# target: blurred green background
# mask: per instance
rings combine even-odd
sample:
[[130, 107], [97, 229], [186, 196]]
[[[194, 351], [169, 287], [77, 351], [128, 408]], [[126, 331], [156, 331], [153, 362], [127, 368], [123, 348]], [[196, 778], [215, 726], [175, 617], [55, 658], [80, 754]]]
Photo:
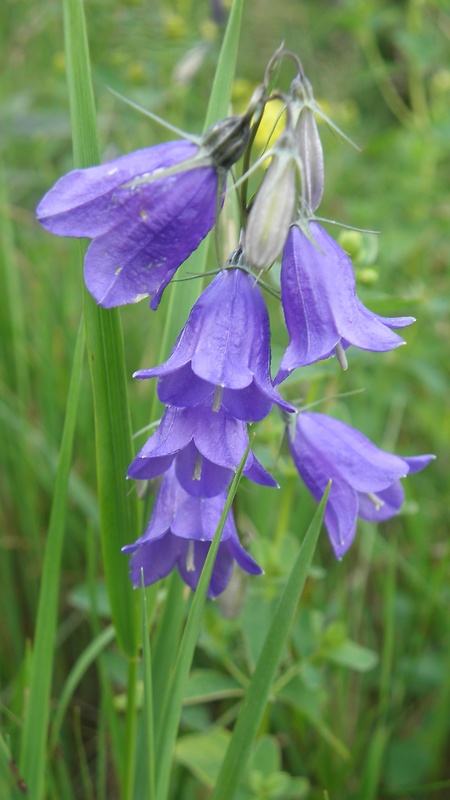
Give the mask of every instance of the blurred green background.
[[[414, 315], [418, 321], [403, 333], [408, 345], [386, 354], [351, 352], [349, 373], [340, 374], [334, 361], [308, 368], [286, 383], [286, 393], [310, 401], [363, 388], [366, 392], [320, 406], [359, 428], [380, 446], [404, 455], [434, 452], [438, 460], [406, 482], [405, 512], [378, 529], [361, 524], [357, 541], [342, 563], [335, 563], [325, 533], [286, 663], [300, 664], [290, 695], [274, 707], [263, 728], [274, 769], [265, 776], [261, 753], [242, 797], [418, 798], [446, 797], [450, 791], [449, 711], [450, 707], [449, 576], [449, 340], [450, 24], [445, 0], [277, 0], [246, 0], [233, 108], [240, 110], [262, 78], [267, 60], [282, 40], [300, 56], [319, 103], [363, 151], [358, 154], [322, 126], [327, 185], [320, 215], [361, 228], [380, 230], [380, 237], [328, 228], [353, 253], [361, 300], [377, 313]], [[34, 210], [41, 197], [72, 164], [69, 111], [65, 78], [61, 6], [53, 0], [4, 0], [0, 10], [1, 279], [0, 306], [0, 595], [1, 697], [4, 723], [13, 745], [19, 734], [27, 665], [27, 642], [33, 634], [43, 552], [74, 347], [82, 303], [77, 244], [48, 235], [35, 222]], [[200, 133], [227, 13], [226, 4], [201, 0], [87, 0], [86, 9], [103, 160], [164, 140], [167, 133], [110, 94], [108, 86], [188, 131]], [[280, 422], [271, 418], [257, 429], [256, 449], [282, 485], [281, 505], [267, 492], [242, 489], [236, 510], [241, 531], [266, 570], [266, 577], [250, 584], [243, 613], [235, 618], [222, 617], [220, 603], [209, 607], [196, 666], [225, 673], [250, 670], [281, 582], [315, 507], [279, 446]], [[97, 527], [92, 399], [87, 368], [76, 436], [53, 691], [56, 696], [72, 664], [93, 635], [85, 584], [87, 568], [101, 580]], [[155, 361], [166, 300], [154, 315], [144, 302], [122, 312], [128, 373]], [[81, 713], [81, 745], [91, 772], [95, 772], [99, 718], [96, 669], [91, 668], [77, 688], [75, 702]], [[181, 800], [207, 797], [208, 782], [187, 745], [180, 753], [173, 796]], [[219, 703], [187, 707], [182, 733], [201, 734], [214, 719], [233, 710], [222, 696]], [[74, 797], [83, 796], [79, 753], [73, 745], [73, 710], [61, 742]], [[130, 379], [129, 391], [134, 430], [148, 423], [150, 405], [148, 388]], [[274, 361], [280, 358], [285, 339], [278, 306], [271, 304]], [[113, 687], [120, 694], [123, 679], [120, 656], [112, 650], [107, 665]], [[308, 782], [279, 789], [269, 779], [279, 769]], [[221, 604], [227, 615], [238, 600], [233, 595]], [[348, 651], [349, 639], [368, 649]]]

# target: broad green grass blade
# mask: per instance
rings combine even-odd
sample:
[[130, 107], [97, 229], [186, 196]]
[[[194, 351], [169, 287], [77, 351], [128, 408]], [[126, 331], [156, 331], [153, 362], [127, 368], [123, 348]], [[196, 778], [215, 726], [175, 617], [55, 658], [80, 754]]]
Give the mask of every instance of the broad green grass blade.
[[249, 686], [246, 693], [243, 704], [212, 795], [211, 800], [232, 800], [244, 775], [253, 745], [264, 714], [276, 671], [311, 564], [322, 523], [329, 491], [328, 487], [315, 514], [301, 547], [280, 600]]
[[169, 686], [168, 701], [164, 710], [164, 726], [159, 732], [160, 739], [156, 761], [159, 770], [156, 797], [160, 800], [167, 800], [170, 778], [173, 762], [176, 737], [180, 719], [182, 706], [190, 669], [200, 628], [210, 580], [223, 529], [240, 481], [242, 473], [251, 446], [250, 442], [232, 482], [220, 520], [208, 553], [192, 603], [177, 658], [173, 679]]
[[89, 645], [77, 660], [69, 674], [60, 695], [58, 704], [51, 731], [50, 742], [50, 753], [58, 743], [62, 722], [71, 698], [77, 686], [91, 664], [95, 662], [99, 655], [114, 639], [115, 635], [115, 631], [113, 626], [109, 626], [102, 631]]
[[[121, 546], [137, 538], [138, 534], [137, 497], [126, 485], [126, 470], [133, 456], [125, 371], [122, 330], [118, 309], [106, 310], [97, 307], [92, 297], [84, 290], [84, 308], [88, 354], [94, 397], [100, 525], [103, 558], [113, 620], [120, 646], [130, 657], [136, 653], [138, 642], [136, 599], [129, 580], [127, 559], [121, 554]], [[71, 112], [74, 158], [77, 167], [87, 167], [99, 162], [99, 155], [87, 39], [82, 0], [63, 0], [67, 74]]]
[[80, 389], [84, 349], [85, 345], [84, 330], [80, 327], [75, 351], [64, 427], [47, 539], [38, 607], [30, 681], [29, 696], [21, 744], [20, 769], [27, 783], [33, 789], [32, 800], [39, 800], [43, 797], [45, 782], [46, 746], [50, 704], [50, 693], [52, 676], [60, 578], [61, 556], [67, 507], [68, 485], [72, 454], [72, 449]]

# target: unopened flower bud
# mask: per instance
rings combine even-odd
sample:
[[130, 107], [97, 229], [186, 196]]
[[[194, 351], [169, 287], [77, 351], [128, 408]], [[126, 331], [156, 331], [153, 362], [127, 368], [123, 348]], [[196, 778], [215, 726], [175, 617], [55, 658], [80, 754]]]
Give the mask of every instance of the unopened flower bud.
[[297, 137], [300, 158], [302, 163], [302, 197], [307, 213], [315, 212], [321, 201], [324, 189], [324, 163], [322, 147], [313, 110], [305, 105], [301, 110], [295, 129]]
[[212, 125], [205, 134], [202, 140], [201, 150], [211, 158], [213, 164], [216, 168], [220, 167], [227, 170], [235, 163], [236, 163], [243, 153], [249, 138], [250, 128], [248, 115], [242, 116], [235, 116], [223, 119]]
[[295, 211], [297, 194], [296, 187], [296, 175], [298, 164], [298, 151], [294, 131], [288, 127], [278, 141], [271, 161], [250, 212], [245, 235], [245, 253], [250, 265], [261, 270], [269, 268], [274, 262], [284, 246]]

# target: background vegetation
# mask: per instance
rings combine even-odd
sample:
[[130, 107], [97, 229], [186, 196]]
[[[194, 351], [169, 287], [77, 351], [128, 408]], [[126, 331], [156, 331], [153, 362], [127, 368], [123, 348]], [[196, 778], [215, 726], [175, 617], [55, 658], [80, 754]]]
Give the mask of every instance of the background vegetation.
[[[267, 60], [283, 38], [300, 56], [317, 97], [329, 114], [363, 148], [360, 155], [323, 130], [326, 165], [326, 192], [321, 214], [355, 226], [382, 231], [379, 238], [334, 231], [354, 254], [361, 298], [373, 311], [416, 315], [418, 322], [404, 333], [408, 346], [383, 355], [353, 352], [345, 376], [333, 362], [307, 369], [285, 384], [290, 397], [328, 398], [322, 407], [359, 428], [380, 446], [406, 456], [433, 451], [438, 457], [427, 470], [407, 481], [405, 513], [378, 528], [361, 523], [356, 543], [341, 563], [335, 562], [324, 531], [298, 616], [260, 736], [242, 798], [445, 798], [449, 790], [449, 728], [450, 692], [448, 488], [450, 426], [448, 357], [450, 288], [448, 268], [450, 95], [449, 24], [443, 0], [339, 0], [246, 0], [233, 108], [239, 110], [261, 78]], [[60, 3], [49, 0], [5, 0], [0, 11], [1, 184], [0, 401], [0, 682], [2, 748], [17, 758], [25, 706], [43, 556], [82, 298], [76, 243], [47, 235], [35, 222], [34, 210], [43, 193], [73, 165]], [[256, 450], [283, 487], [279, 495], [242, 485], [235, 508], [241, 532], [267, 575], [237, 586], [222, 600], [208, 605], [182, 722], [172, 792], [176, 799], [207, 798], [240, 698], [261, 647], [275, 602], [315, 507], [283, 451], [279, 453], [280, 423], [272, 417], [257, 428]], [[109, 93], [108, 86], [187, 130], [198, 133], [202, 127], [226, 16], [221, 3], [202, 0], [117, 1], [87, 0], [86, 11], [103, 160], [158, 142], [165, 133]], [[98, 539], [92, 395], [86, 366], [78, 416], [64, 547], [57, 644], [54, 656], [52, 723], [69, 671], [109, 621]], [[125, 662], [113, 641], [80, 675], [48, 761], [47, 796], [54, 799], [119, 797], [116, 761], [122, 729], [110, 726], [108, 690], [118, 713], [125, 686]], [[167, 297], [154, 315], [144, 303], [122, 311], [128, 373], [155, 362]], [[150, 388], [128, 381], [133, 431], [148, 424], [151, 404]], [[285, 344], [276, 323], [281, 311], [271, 307], [275, 363]], [[10, 798], [21, 797], [19, 776], [10, 768]], [[362, 388], [366, 392], [335, 401], [332, 396]], [[156, 621], [164, 599], [164, 586], [157, 599]]]

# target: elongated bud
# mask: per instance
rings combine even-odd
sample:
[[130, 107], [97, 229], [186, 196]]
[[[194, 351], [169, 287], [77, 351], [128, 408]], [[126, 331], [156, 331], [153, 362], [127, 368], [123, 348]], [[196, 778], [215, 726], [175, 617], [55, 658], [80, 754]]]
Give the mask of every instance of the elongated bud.
[[200, 155], [209, 156], [214, 166], [228, 170], [233, 164], [237, 162], [243, 153], [248, 142], [250, 133], [250, 121], [257, 106], [264, 101], [264, 88], [260, 86], [255, 90], [245, 114], [222, 119], [215, 123], [207, 130], [202, 139], [200, 151]]
[[311, 108], [305, 106], [301, 109], [295, 130], [297, 137], [300, 158], [302, 163], [302, 186], [301, 195], [307, 213], [315, 212], [321, 201], [324, 189], [324, 166], [323, 151], [315, 119], [314, 112]]
[[271, 161], [257, 194], [251, 209], [245, 234], [244, 248], [247, 259], [252, 266], [261, 270], [269, 268], [274, 262], [284, 246], [296, 208], [296, 175], [298, 167], [298, 149], [295, 134], [292, 128], [287, 128], [278, 141]]
[[211, 126], [205, 134], [202, 140], [200, 151], [200, 155], [210, 156], [213, 166], [228, 169], [240, 158], [243, 153], [249, 138], [250, 128], [249, 120], [244, 116], [235, 116], [220, 120]]

